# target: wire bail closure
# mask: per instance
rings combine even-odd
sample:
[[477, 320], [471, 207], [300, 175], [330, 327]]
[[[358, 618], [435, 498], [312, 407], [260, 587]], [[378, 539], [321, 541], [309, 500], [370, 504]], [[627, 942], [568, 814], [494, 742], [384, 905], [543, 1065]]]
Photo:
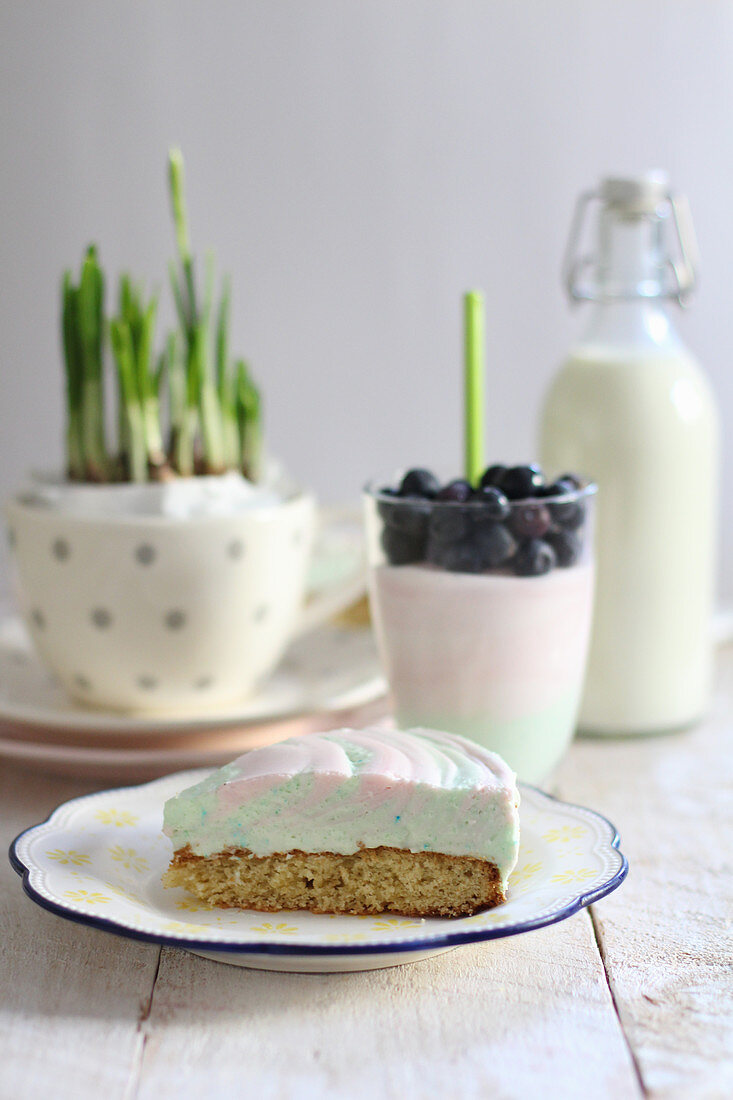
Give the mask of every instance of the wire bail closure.
[[[599, 188], [583, 192], [576, 201], [562, 266], [563, 284], [572, 303], [602, 299], [628, 300], [639, 297], [675, 299], [681, 307], [685, 307], [696, 285], [699, 265], [699, 253], [687, 198], [683, 195], [675, 195], [667, 188], [650, 202], [616, 202], [608, 197], [608, 184], [626, 181], [606, 181]], [[597, 202], [605, 209], [615, 209], [625, 218], [647, 218], [660, 220], [671, 216], [679, 252], [677, 259], [670, 256], [666, 258], [665, 267], [670, 276], [669, 285], [654, 293], [639, 290], [633, 294], [625, 293], [599, 292], [591, 278], [584, 283], [584, 276], [594, 268], [596, 262], [592, 254], [578, 254], [588, 211], [593, 202]], [[637, 181], [627, 181], [631, 187]]]

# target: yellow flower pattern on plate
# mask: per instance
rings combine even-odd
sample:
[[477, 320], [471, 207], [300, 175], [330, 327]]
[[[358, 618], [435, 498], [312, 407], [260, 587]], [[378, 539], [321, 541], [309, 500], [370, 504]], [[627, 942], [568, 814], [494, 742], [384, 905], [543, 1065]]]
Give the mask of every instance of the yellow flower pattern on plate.
[[503, 906], [499, 906], [494, 909], [484, 911], [462, 919], [461, 924], [470, 924], [489, 925], [502, 923], [505, 919], [505, 915], [502, 911]]
[[529, 862], [517, 867], [511, 874], [509, 882], [511, 887], [515, 887], [530, 880], [542, 870], [542, 862]]
[[110, 881], [105, 881], [104, 886], [117, 896], [123, 898], [136, 904], [145, 904], [141, 895], [131, 890], [126, 889]]
[[134, 848], [126, 849], [119, 845], [109, 848], [109, 853], [112, 859], [120, 863], [126, 869], [130, 869], [140, 873], [148, 869], [148, 860], [138, 854]]
[[120, 811], [114, 808], [106, 810], [99, 810], [94, 814], [95, 818], [103, 824], [120, 827], [137, 825], [138, 817], [127, 811]]
[[294, 934], [298, 932], [297, 928], [284, 922], [280, 922], [275, 924], [271, 922], [263, 922], [263, 924], [257, 927], [252, 927], [249, 931], [262, 934], [273, 933], [287, 935]]
[[574, 839], [584, 836], [587, 831], [584, 826], [578, 825], [574, 826], [565, 825], [560, 827], [551, 829], [543, 834], [543, 839], [549, 843], [561, 842], [562, 843], [567, 843]]
[[373, 931], [378, 932], [388, 932], [407, 927], [420, 927], [423, 922], [419, 920], [396, 918], [382, 918], [374, 920]]
[[551, 877], [551, 882], [562, 884], [570, 884], [581, 883], [594, 877], [595, 872], [587, 868], [581, 868], [579, 869], [572, 869], [556, 874]]
[[87, 854], [78, 852], [72, 848], [67, 851], [60, 849], [55, 849], [46, 852], [47, 857], [63, 865], [71, 864], [79, 866], [91, 864], [91, 857]]
[[79, 902], [91, 905], [101, 904], [110, 902], [110, 898], [98, 892], [92, 892], [81, 889], [79, 890], [65, 891], [63, 896], [74, 902]]
[[163, 925], [163, 931], [173, 933], [182, 933], [192, 935], [204, 935], [211, 932], [211, 928], [202, 924], [186, 923], [178, 921], [170, 921]]

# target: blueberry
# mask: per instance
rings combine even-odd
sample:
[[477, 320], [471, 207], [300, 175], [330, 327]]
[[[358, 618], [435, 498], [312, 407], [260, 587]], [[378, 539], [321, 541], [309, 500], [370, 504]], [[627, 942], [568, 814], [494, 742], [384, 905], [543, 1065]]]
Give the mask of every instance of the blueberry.
[[482, 511], [477, 518], [485, 517], [494, 522], [499, 522], [506, 519], [510, 511], [509, 501], [503, 492], [494, 486], [481, 486], [474, 495], [474, 499], [483, 505]]
[[457, 542], [444, 542], [431, 538], [428, 543], [427, 552], [427, 560], [433, 564], [447, 571], [466, 573], [480, 573], [484, 567], [481, 551], [475, 539], [467, 539]]
[[498, 486], [511, 501], [530, 498], [537, 495], [544, 485], [544, 477], [539, 466], [533, 464], [522, 466], [518, 466], [507, 469], [502, 475]]
[[513, 560], [514, 571], [516, 575], [525, 577], [536, 576], [548, 573], [556, 563], [555, 552], [548, 542], [541, 539], [531, 539], [520, 546]]
[[511, 534], [503, 524], [484, 525], [476, 532], [475, 540], [480, 556], [483, 569], [489, 569], [496, 568], [511, 559], [516, 549], [516, 543]]
[[538, 503], [521, 503], [512, 506], [508, 524], [512, 532], [521, 539], [530, 538], [540, 538], [549, 530], [551, 523], [551, 517], [548, 508]]
[[404, 476], [399, 488], [400, 497], [415, 496], [430, 499], [434, 499], [440, 488], [440, 483], [433, 473], [426, 469], [420, 468], [415, 468], [408, 471]]
[[470, 499], [473, 493], [472, 487], [468, 481], [464, 479], [457, 479], [450, 482], [440, 489], [435, 497], [435, 501], [464, 503]]
[[582, 480], [577, 475], [570, 473], [566, 473], [556, 480], [569, 483], [576, 491], [582, 487]]
[[581, 501], [575, 500], [570, 500], [566, 501], [559, 501], [552, 503], [548, 503], [548, 508], [554, 522], [561, 527], [570, 530], [575, 530], [581, 526], [585, 518], [585, 506]]
[[425, 538], [427, 530], [431, 507], [429, 502], [418, 498], [395, 498], [395, 500], [380, 500], [378, 506], [378, 511], [385, 524], [396, 530], [417, 538]]
[[395, 505], [392, 499], [382, 499], [385, 498], [392, 498], [396, 501], [398, 498], [397, 490], [386, 486], [378, 491], [377, 509], [379, 514], [384, 521], [389, 523], [395, 511]]
[[567, 478], [561, 478], [548, 485], [545, 485], [537, 495], [543, 498], [547, 498], [574, 494], [577, 492], [578, 486], [572, 481]]
[[453, 506], [447, 505], [442, 507], [433, 507], [429, 520], [429, 537], [440, 542], [454, 542], [463, 539], [470, 532], [471, 522], [467, 510]]
[[480, 480], [480, 488], [496, 487], [500, 484], [501, 480], [507, 469], [507, 466], [497, 464], [487, 467]]
[[578, 560], [581, 552], [581, 543], [578, 537], [568, 530], [550, 531], [546, 536], [546, 542], [553, 548], [558, 566], [567, 567], [574, 565]]
[[405, 565], [422, 560], [424, 556], [425, 540], [393, 527], [385, 526], [382, 531], [381, 538], [381, 544], [390, 565]]

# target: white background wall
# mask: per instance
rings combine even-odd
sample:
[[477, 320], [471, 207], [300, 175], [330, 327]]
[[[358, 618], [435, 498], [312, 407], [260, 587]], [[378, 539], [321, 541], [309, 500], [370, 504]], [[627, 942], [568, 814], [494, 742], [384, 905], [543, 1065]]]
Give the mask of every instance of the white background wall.
[[[733, 3], [710, 0], [238, 0], [4, 0], [0, 18], [0, 496], [5, 496], [30, 466], [57, 466], [62, 452], [62, 378], [57, 334], [58, 284], [64, 266], [77, 266], [85, 243], [97, 240], [108, 272], [128, 268], [163, 286], [173, 243], [164, 184], [167, 145], [180, 142], [186, 157], [194, 238], [200, 252], [211, 245], [235, 282], [234, 347], [250, 358], [266, 392], [269, 446], [327, 500], [353, 499], [368, 474], [418, 462], [458, 471], [461, 456], [460, 295], [470, 285], [485, 289], [488, 311], [490, 458], [522, 460], [532, 454], [537, 409], [543, 389], [578, 325], [563, 299], [558, 272], [575, 194], [605, 173], [664, 166], [690, 199], [703, 257], [702, 283], [693, 307], [680, 321], [684, 335], [709, 369], [727, 425], [733, 424], [731, 307], [733, 243]], [[725, 440], [723, 583], [733, 593], [733, 508], [730, 501], [731, 445]]]

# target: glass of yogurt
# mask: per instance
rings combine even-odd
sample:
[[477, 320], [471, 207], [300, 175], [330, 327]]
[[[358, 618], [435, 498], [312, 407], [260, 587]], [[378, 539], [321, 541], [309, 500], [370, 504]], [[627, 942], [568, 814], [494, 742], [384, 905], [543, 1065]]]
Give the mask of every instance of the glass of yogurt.
[[596, 486], [569, 474], [548, 485], [538, 467], [494, 467], [487, 469], [477, 489], [460, 480], [443, 485], [425, 470], [411, 470], [392, 487], [378, 481], [366, 487], [364, 498], [368, 548], [370, 604], [382, 663], [392, 692], [396, 722], [402, 728], [421, 726], [462, 734], [501, 754], [524, 782], [544, 783], [565, 752], [574, 733], [583, 682], [593, 603], [593, 515]]

